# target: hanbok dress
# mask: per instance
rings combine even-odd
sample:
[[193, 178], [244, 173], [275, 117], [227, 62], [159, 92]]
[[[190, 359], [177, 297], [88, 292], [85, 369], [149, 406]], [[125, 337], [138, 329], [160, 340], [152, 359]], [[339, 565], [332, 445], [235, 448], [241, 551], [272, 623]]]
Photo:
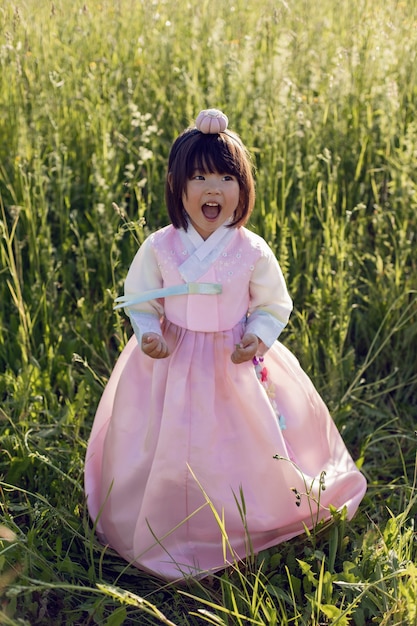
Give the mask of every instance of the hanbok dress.
[[[118, 359], [99, 404], [88, 444], [85, 466], [85, 487], [88, 507], [99, 538], [135, 566], [167, 580], [202, 577], [250, 555], [299, 535], [322, 519], [331, 518], [330, 507], [347, 508], [348, 518], [353, 516], [365, 492], [367, 482], [354, 463], [321, 397], [293, 354], [276, 339], [287, 323], [292, 307], [280, 266], [265, 240], [245, 228], [221, 227], [204, 241], [190, 224], [187, 231], [168, 226], [146, 238], [134, 259], [125, 282], [125, 293], [119, 306], [125, 306], [135, 331]], [[254, 361], [234, 365], [230, 357], [245, 332], [253, 332], [262, 340], [266, 354]], [[152, 359], [143, 353], [139, 344], [143, 332], [162, 332], [171, 352], [165, 359]]]

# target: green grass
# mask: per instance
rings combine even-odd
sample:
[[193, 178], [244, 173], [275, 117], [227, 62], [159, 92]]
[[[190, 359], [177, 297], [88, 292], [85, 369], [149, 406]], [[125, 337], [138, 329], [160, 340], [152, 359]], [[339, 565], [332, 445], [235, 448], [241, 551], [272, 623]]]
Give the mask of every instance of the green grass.
[[[92, 2], [5, 0], [0, 9], [0, 430], [1, 442], [0, 623], [16, 625], [84, 624], [267, 625], [413, 625], [417, 623], [417, 577], [414, 521], [416, 512], [417, 294], [417, 8], [414, 2], [363, 0], [198, 1], [178, 2], [131, 0]], [[174, 588], [140, 572], [97, 543], [86, 513], [82, 483], [86, 443], [103, 386], [130, 332], [123, 316], [111, 310], [138, 245], [149, 232], [168, 222], [162, 197], [165, 165], [171, 141], [207, 105], [223, 108], [253, 154], [257, 172], [257, 205], [250, 226], [270, 243], [282, 264], [296, 308], [282, 340], [298, 357], [330, 407], [342, 435], [370, 484], [356, 519], [349, 523], [338, 515], [330, 525], [258, 555], [206, 581]]]

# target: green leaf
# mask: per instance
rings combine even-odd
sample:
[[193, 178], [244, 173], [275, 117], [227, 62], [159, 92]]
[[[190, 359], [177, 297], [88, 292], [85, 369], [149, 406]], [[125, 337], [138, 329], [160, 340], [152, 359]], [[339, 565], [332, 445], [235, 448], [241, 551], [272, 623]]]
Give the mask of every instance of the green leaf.
[[119, 609], [118, 609], [112, 613], [112, 614], [107, 620], [105, 623], [105, 626], [121, 626], [124, 622], [127, 617], [127, 613], [126, 609], [123, 607]]

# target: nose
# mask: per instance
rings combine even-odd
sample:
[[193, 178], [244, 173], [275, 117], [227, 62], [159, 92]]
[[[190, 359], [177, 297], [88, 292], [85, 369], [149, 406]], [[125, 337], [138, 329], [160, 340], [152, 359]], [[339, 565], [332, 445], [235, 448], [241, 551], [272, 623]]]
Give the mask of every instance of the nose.
[[207, 181], [207, 192], [210, 194], [216, 194], [220, 193], [220, 184], [217, 178], [209, 178]]

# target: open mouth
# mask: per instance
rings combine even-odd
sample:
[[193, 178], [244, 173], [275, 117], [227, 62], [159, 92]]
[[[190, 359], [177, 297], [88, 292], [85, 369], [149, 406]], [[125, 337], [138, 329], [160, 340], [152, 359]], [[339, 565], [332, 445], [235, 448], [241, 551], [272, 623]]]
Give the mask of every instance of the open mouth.
[[216, 220], [219, 215], [221, 210], [221, 206], [217, 203], [205, 203], [202, 207], [202, 211], [205, 218], [209, 220]]

